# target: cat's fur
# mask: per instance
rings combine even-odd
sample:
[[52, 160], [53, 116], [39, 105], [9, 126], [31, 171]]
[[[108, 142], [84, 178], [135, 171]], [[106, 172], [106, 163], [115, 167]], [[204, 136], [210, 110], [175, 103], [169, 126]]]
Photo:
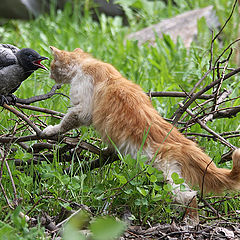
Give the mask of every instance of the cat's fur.
[[[232, 170], [218, 168], [204, 152], [193, 142], [185, 137], [174, 127], [169, 123], [163, 119], [153, 107], [148, 96], [143, 91], [140, 86], [126, 79], [111, 65], [96, 59], [87, 53], [78, 48], [71, 52], [60, 50], [54, 47], [51, 47], [54, 58], [51, 64], [51, 78], [58, 83], [67, 83], [71, 84], [70, 96], [73, 106], [59, 124], [54, 126], [49, 126], [42, 132], [47, 135], [52, 135], [66, 132], [74, 128], [92, 124], [101, 135], [103, 140], [110, 143], [109, 139], [114, 142], [122, 154], [130, 154], [135, 158], [143, 140], [144, 133], [148, 132], [145, 144], [144, 143], [143, 154], [147, 155], [150, 162], [157, 151], [157, 155], [153, 164], [156, 168], [162, 171], [165, 177], [173, 186], [173, 196], [177, 202], [187, 205], [196, 194], [196, 192], [191, 190], [189, 185], [198, 185], [201, 189], [203, 184], [203, 192], [211, 192], [220, 193], [225, 190], [236, 190], [240, 189], [240, 149], [234, 151], [232, 158], [233, 160], [233, 166]], [[180, 191], [179, 186], [175, 185], [171, 177], [173, 172], [176, 172], [185, 179], [185, 191]]]

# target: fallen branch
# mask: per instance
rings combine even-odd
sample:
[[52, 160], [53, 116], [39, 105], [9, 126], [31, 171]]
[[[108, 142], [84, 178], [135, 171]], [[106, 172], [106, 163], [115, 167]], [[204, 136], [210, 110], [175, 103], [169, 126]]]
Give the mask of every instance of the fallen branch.
[[237, 106], [229, 108], [221, 109], [217, 111], [214, 113], [213, 114], [213, 119], [226, 118], [232, 118], [232, 117], [237, 115], [240, 111], [240, 105], [238, 106]]
[[[221, 136], [215, 132], [203, 123], [200, 119], [196, 119], [197, 123], [204, 129], [210, 133], [214, 136], [222, 143], [232, 149], [237, 149], [237, 147], [228, 142]], [[186, 108], [186, 112], [191, 116], [194, 117], [194, 115], [191, 110], [187, 109]], [[180, 105], [182, 105], [181, 102]]]
[[63, 117], [66, 115], [64, 114], [63, 113], [48, 109], [34, 106], [21, 104], [20, 103], [16, 103], [15, 105], [16, 107], [30, 110], [34, 111], [41, 112], [53, 115], [57, 115], [58, 116]]
[[21, 99], [17, 98], [16, 101], [16, 103], [25, 104], [29, 104], [40, 101], [48, 99], [52, 97], [52, 96], [57, 94], [62, 95], [69, 98], [69, 97], [61, 93], [56, 93], [56, 89], [57, 90], [61, 88], [61, 85], [55, 84], [52, 88], [50, 92], [47, 93], [42, 95], [36, 96], [26, 99]]
[[[213, 111], [215, 111], [215, 113], [218, 107], [224, 100], [225, 99], [233, 92], [230, 90], [224, 90], [220, 96], [218, 98], [217, 95], [219, 95], [219, 88], [217, 91], [216, 97], [214, 99], [214, 104]], [[206, 117], [202, 119], [203, 123], [206, 124], [206, 122], [213, 119], [214, 114], [212, 113], [210, 113], [210, 114], [206, 116]]]
[[[151, 91], [147, 93], [148, 96], [153, 97], [187, 97], [188, 95], [184, 92], [169, 91], [167, 92], [154, 92]], [[203, 99], [208, 100], [206, 99], [211, 99], [215, 96], [212, 94], [213, 95], [203, 94], [200, 96], [196, 98], [201, 99]], [[195, 95], [194, 93], [193, 95]]]
[[179, 120], [182, 115], [187, 109], [197, 98], [210, 89], [222, 81], [224, 81], [235, 75], [240, 72], [240, 68], [238, 68], [233, 71], [225, 75], [223, 79], [221, 79], [221, 78], [214, 81], [204, 88], [190, 98], [184, 105], [182, 103], [181, 105], [176, 111], [175, 117], [173, 123], [174, 124], [179, 121]]
[[35, 134], [39, 135], [43, 132], [27, 117], [22, 113], [18, 111], [14, 108], [10, 106], [5, 103], [4, 102], [3, 107], [13, 113], [20, 118], [25, 121], [28, 125], [32, 127], [32, 129], [37, 133]]

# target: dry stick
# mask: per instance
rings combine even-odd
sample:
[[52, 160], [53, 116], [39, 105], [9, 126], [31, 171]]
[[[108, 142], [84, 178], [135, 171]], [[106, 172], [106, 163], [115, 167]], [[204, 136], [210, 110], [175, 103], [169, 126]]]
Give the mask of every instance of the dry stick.
[[[196, 100], [195, 103], [199, 108], [201, 108], [202, 111], [204, 111], [204, 110], [201, 105], [198, 104]], [[189, 99], [191, 96], [190, 94], [189, 96], [187, 92], [184, 92], [188, 95]], [[182, 90], [184, 91], [183, 87]]]
[[215, 112], [213, 115], [213, 119], [225, 118], [228, 117], [226, 118], [231, 118], [231, 117], [236, 115], [236, 114], [240, 112], [240, 105], [238, 106], [237, 106], [229, 108], [220, 109], [216, 111]]
[[9, 166], [7, 161], [5, 161], [5, 164], [7, 168], [10, 179], [12, 184], [14, 197], [14, 205], [18, 206], [16, 205], [18, 205], [17, 192], [14, 180], [13, 179], [13, 178], [10, 167]]
[[[208, 112], [210, 113], [205, 114], [202, 116], [197, 117], [199, 114], [203, 112], [203, 111], [201, 111], [194, 115], [194, 119], [198, 118], [199, 119], [203, 119], [207, 116], [208, 118], [208, 115], [214, 115], [209, 120], [215, 119], [228, 118], [232, 118], [232, 117], [237, 115], [240, 111], [240, 105], [238, 106], [222, 108], [214, 111]], [[205, 111], [212, 107], [207, 107], [209, 108], [205, 108], [204, 110]], [[227, 101], [222, 101], [221, 104], [225, 102]], [[190, 126], [188, 125], [187, 125], [188, 127]], [[193, 121], [192, 119], [191, 121]]]
[[[167, 92], [159, 91], [153, 92], [149, 91], [151, 92], [145, 93], [149, 96], [154, 97], [188, 97], [188, 94], [184, 92], [180, 92], [172, 91]], [[206, 100], [211, 99], [215, 96], [213, 94], [207, 95], [209, 94], [203, 94], [197, 98], [200, 99], [204, 99]]]
[[[217, 110], [218, 106], [233, 92], [230, 90], [225, 90], [219, 97], [216, 101], [215, 104], [215, 106], [212, 113], [208, 114], [207, 116], [202, 119], [203, 123], [206, 124], [206, 122], [213, 119], [214, 114]], [[216, 96], [218, 95], [217, 93]]]
[[219, 36], [227, 24], [230, 20], [233, 14], [235, 8], [238, 1], [239, 0], [235, 0], [235, 1], [230, 14], [228, 18], [225, 22], [223, 26], [220, 30], [215, 36], [212, 41], [214, 42]]
[[[239, 106], [229, 107], [218, 109], [219, 110], [209, 112], [208, 115], [211, 114], [213, 114], [213, 119], [228, 118], [232, 118], [232, 117], [237, 115], [240, 111], [240, 104]], [[200, 119], [205, 117], [205, 115], [204, 111], [208, 110], [209, 109], [213, 107], [211, 106], [209, 107], [208, 107], [203, 110], [202, 110], [195, 114], [195, 118], [199, 118]], [[240, 96], [239, 96], [235, 98], [222, 101], [221, 104], [224, 103], [240, 98]], [[202, 113], [204, 113], [204, 115], [202, 116], [196, 117]], [[194, 125], [192, 122], [190, 125], [186, 125], [189, 127], [192, 125]], [[197, 109], [195, 108], [197, 107], [193, 108], [191, 109], [193, 110]]]
[[[0, 174], [0, 181], [2, 190], [4, 195], [6, 195], [4, 188], [1, 182], [2, 180], [3, 168], [4, 162], [7, 168], [8, 173], [12, 184], [14, 197], [14, 205], [16, 206], [18, 205], [17, 192], [14, 180], [13, 181], [13, 177], [11, 171], [11, 170], [6, 159], [7, 155], [7, 150], [5, 150], [4, 153], [4, 155], [2, 159], [2, 162]], [[9, 202], [7, 196], [5, 196], [5, 198], [10, 208]], [[1, 150], [1, 154], [2, 156], [2, 152]], [[11, 145], [11, 142], [10, 143]]]
[[61, 93], [56, 93], [56, 90], [61, 88], [61, 85], [55, 84], [52, 88], [50, 92], [47, 93], [42, 95], [36, 96], [26, 99], [21, 99], [17, 98], [16, 102], [19, 103], [24, 104], [28, 104], [43, 100], [49, 99], [50, 98], [54, 95], [59, 94], [57, 95], [62, 95], [68, 98], [69, 98], [69, 97]]
[[[211, 135], [199, 133], [186, 132], [185, 134], [184, 132], [184, 135], [193, 136], [197, 136], [209, 138], [213, 138], [213, 139], [216, 137]], [[231, 135], [228, 135], [224, 138], [226, 139], [235, 137], [239, 137], [240, 135], [240, 134], [235, 134]], [[220, 136], [223, 136], [223, 134], [220, 134]]]
[[25, 151], [29, 151], [27, 150], [31, 149], [28, 145], [22, 142], [19, 142], [18, 145], [24, 149]]
[[[238, 148], [236, 147], [227, 141], [221, 136], [215, 132], [203, 123], [200, 119], [196, 119], [197, 123], [204, 129], [213, 135], [222, 143], [230, 148], [234, 150]], [[191, 110], [187, 109], [186, 108], [186, 112], [192, 117], [194, 117], [194, 113]], [[181, 102], [180, 105], [182, 105]]]
[[213, 42], [214, 44], [213, 37], [214, 39], [213, 34], [213, 30], [211, 30], [212, 39], [210, 49], [210, 54], [209, 67], [209, 71], [212, 67], [213, 55]]
[[[224, 103], [228, 102], [239, 99], [240, 97], [240, 96], [235, 97], [230, 99], [227, 99], [221, 102]], [[205, 105], [210, 102], [212, 101], [212, 99], [208, 99], [210, 100], [207, 100], [204, 102], [198, 105], [202, 106]], [[204, 112], [205, 111], [212, 108], [213, 106], [212, 104], [211, 106], [204, 108]], [[193, 107], [191, 110], [194, 111], [198, 108], [200, 107], [198, 106]], [[203, 112], [201, 109], [196, 115], [196, 116], [201, 114]]]
[[[0, 143], [8, 143], [12, 141], [14, 143], [26, 142], [28, 141], [39, 140], [43, 139], [57, 141], [61, 141], [64, 143], [74, 146], [78, 146], [95, 154], [100, 155], [101, 149], [92, 144], [85, 141], [81, 141], [79, 144], [79, 139], [76, 139], [64, 136], [55, 136], [49, 137], [33, 135], [27, 135], [29, 136], [16, 137], [10, 136], [12, 137], [0, 137]], [[93, 166], [96, 164], [94, 160], [92, 164]]]
[[[222, 32], [226, 26], [227, 24], [230, 20], [232, 16], [238, 0], [235, 0], [235, 1], [232, 8], [231, 12], [228, 18], [225, 22], [221, 29], [220, 30], [215, 36], [212, 40], [211, 43], [211, 47], [212, 47], [214, 42], [219, 36]], [[214, 67], [215, 69], [216, 64], [220, 58], [220, 57], [224, 54], [220, 55], [218, 59], [215, 61]], [[214, 70], [213, 73], [213, 80], [215, 79], [214, 76]]]
[[0, 186], [3, 193], [5, 199], [10, 209], [14, 210], [14, 208], [11, 204], [8, 198], [4, 188], [1, 182], [0, 181]]
[[[187, 96], [182, 103], [184, 104], [189, 98], [189, 96], [191, 96], [190, 100], [195, 97], [196, 98], [192, 101], [194, 101], [198, 98], [201, 98], [199, 97], [203, 95], [204, 94], [196, 95], [198, 94], [193, 94], [196, 89], [201, 83], [208, 75], [212, 70], [213, 69], [209, 69], [204, 75], [194, 86]], [[172, 115], [171, 119], [173, 119], [173, 125], [175, 125], [177, 123], [181, 116], [179, 118], [177, 121], [175, 120], [178, 114], [178, 110]]]
[[[220, 82], [225, 80], [229, 77], [225, 78], [224, 76], [223, 80], [222, 78], [218, 78], [218, 79], [212, 82], [212, 83], [216, 83], [214, 85], [205, 91], [203, 92], [199, 91], [202, 93], [200, 95], [199, 92], [195, 96], [191, 96], [192, 94], [195, 90], [198, 85], [206, 78], [209, 73], [213, 70], [213, 81], [214, 79], [214, 72], [217, 63], [224, 53], [234, 44], [240, 40], [240, 39], [236, 39], [235, 41], [230, 44], [229, 45], [219, 56], [215, 62], [214, 67], [208, 70], [202, 78], [198, 81], [188, 95], [192, 97], [190, 99], [186, 98], [182, 103], [185, 104], [183, 108], [183, 109], [180, 108], [176, 110], [172, 117], [171, 116], [172, 120], [174, 117], [173, 125], [175, 125], [177, 123], [181, 116], [191, 104], [193, 102], [201, 95], [208, 90], [213, 87]], [[230, 76], [234, 72], [239, 69], [240, 68], [238, 68], [226, 75], [226, 76]], [[218, 34], [217, 34], [213, 40], [211, 41], [215, 41], [216, 38]], [[223, 29], [225, 26], [220, 30], [219, 34]], [[184, 103], [188, 100], [188, 101], [186, 104]], [[230, 18], [232, 15], [231, 13]], [[217, 83], [214, 82], [218, 81], [217, 82]], [[233, 10], [235, 7], [234, 5], [234, 7]], [[208, 85], [209, 86], [212, 84]], [[186, 106], [187, 104], [187, 108]]]
[[[187, 94], [185, 93], [187, 92], [184, 92], [185, 96], [187, 96], [187, 98], [181, 103], [185, 103], [189, 98], [190, 97], [195, 94], [194, 93], [194, 92], [196, 89], [207, 76], [212, 70], [215, 70], [215, 68], [209, 68], [209, 69], [204, 75], [194, 86], [191, 91]], [[214, 94], [206, 95], [208, 94], [203, 94], [199, 96], [198, 95], [197, 99], [202, 99], [211, 100], [214, 96]], [[228, 68], [227, 69], [232, 71], [236, 69]], [[171, 118], [172, 118], [176, 115], [174, 114]], [[201, 106], [200, 104], [199, 106]]]
[[[196, 89], [207, 76], [214, 68], [211, 69], [210, 68], [198, 82], [197, 82], [189, 93], [183, 92], [177, 92], [173, 91], [165, 92], [151, 92], [145, 93], [151, 97], [186, 97], [184, 101], [182, 102], [184, 103], [190, 98], [188, 97], [194, 95], [194, 92]], [[197, 99], [202, 99], [211, 100], [214, 96], [214, 94], [203, 94], [199, 96], [198, 95]], [[233, 71], [235, 69], [229, 68], [226, 69], [229, 70]], [[172, 118], [176, 115], [174, 115], [170, 118]]]
[[28, 123], [28, 125], [32, 127], [32, 129], [37, 133], [35, 134], [40, 135], [42, 132], [29, 118], [22, 113], [18, 111], [12, 107], [11, 107], [5, 103], [4, 102], [3, 107], [13, 113], [17, 116], [21, 118], [23, 120]]
[[219, 93], [220, 90], [222, 85], [223, 79], [225, 75], [225, 71], [227, 67], [230, 57], [231, 56], [233, 51], [232, 52], [232, 48], [230, 48], [230, 52], [226, 60], [224, 60], [220, 62], [218, 62], [218, 66], [217, 68], [218, 74], [219, 74], [219, 64], [224, 63], [225, 63], [224, 70], [223, 68], [222, 76], [218, 75], [218, 78], [222, 79], [221, 80], [219, 83], [215, 92], [215, 95], [213, 103], [213, 107], [212, 109], [213, 111], [217, 109], [218, 106], [217, 101]]
[[240, 72], [240, 68], [238, 68], [233, 71], [229, 73], [224, 76], [223, 80], [222, 79], [218, 79], [212, 82], [207, 86], [198, 92], [187, 101], [184, 105], [182, 103], [175, 113], [175, 117], [173, 123], [174, 125], [179, 120], [182, 115], [193, 102], [201, 95], [205, 92], [207, 91], [220, 82], [220, 81], [224, 81], [231, 77]]
[[[217, 64], [220, 59], [232, 46], [233, 45], [237, 42], [240, 41], [240, 38], [239, 38], [235, 40], [226, 47], [228, 48], [225, 48], [221, 54], [220, 54], [216, 60], [213, 68], [215, 69]], [[213, 82], [215, 79], [215, 73], [213, 70]]]
[[205, 199], [201, 198], [201, 202], [202, 200], [206, 206], [207, 204], [207, 208], [208, 206], [217, 217], [217, 218], [221, 218], [219, 217], [223, 218], [222, 217], [215, 208], [210, 205]]
[[4, 163], [6, 162], [7, 152], [5, 149], [3, 153], [1, 149], [0, 152], [0, 153], [2, 157], [2, 161], [0, 173], [0, 186], [3, 193], [5, 199], [10, 209], [14, 209], [14, 207], [13, 207], [8, 199], [7, 195], [4, 188], [2, 184], [2, 180], [3, 168]]
[[203, 198], [204, 186], [204, 182], [207, 171], [208, 168], [213, 161], [213, 158], [207, 165], [204, 171], [204, 172], [202, 180], [201, 193], [200, 200], [204, 199]]
[[117, 154], [113, 154], [108, 156], [107, 155], [104, 157], [100, 157], [99, 159], [93, 160], [88, 163], [84, 166], [82, 168], [83, 173], [85, 173], [90, 170], [90, 171], [94, 169], [99, 168], [112, 163], [116, 161], [119, 161], [120, 160]]
[[1, 183], [3, 171], [3, 167], [6, 160], [7, 154], [7, 150], [6, 152], [5, 148], [3, 152], [2, 149], [0, 149], [1, 159], [2, 162], [0, 172], [0, 183]]
[[80, 147], [93, 153], [99, 155], [101, 154], [101, 149], [98, 147], [92, 144], [85, 141], [81, 141], [80, 143], [78, 138], [74, 138], [66, 137], [62, 136], [64, 137], [63, 141], [64, 143], [79, 147]]
[[[44, 149], [52, 150], [54, 149], [54, 145], [49, 143], [43, 142], [40, 142], [33, 144], [31, 147], [27, 146], [26, 151], [28, 152], [32, 152], [36, 153], [39, 152]], [[20, 142], [19, 144], [21, 144]], [[25, 147], [24, 145], [23, 147]]]
[[[27, 117], [22, 113], [13, 108], [6, 104], [4, 104], [3, 107], [12, 112], [17, 116], [19, 117], [29, 124], [33, 129], [36, 132], [37, 136], [33, 136], [31, 139], [32, 141], [34, 137], [36, 141], [38, 139], [43, 139], [60, 140], [64, 138], [65, 138], [64, 141], [69, 144], [76, 144], [81, 147], [87, 150], [91, 150], [93, 152], [97, 154], [100, 154], [100, 149], [93, 145], [89, 143], [83, 141], [79, 143], [79, 139], [74, 140], [73, 138], [67, 138], [64, 136], [54, 136], [50, 137], [42, 136], [42, 131]], [[16, 141], [14, 142], [17, 142], [19, 138], [14, 138], [12, 137], [13, 142], [15, 139]], [[3, 138], [0, 138], [0, 143], [2, 139]], [[6, 138], [5, 139], [6, 141]], [[25, 139], [26, 141], [26, 138]]]
[[66, 115], [64, 114], [63, 113], [52, 110], [39, 107], [29, 105], [25, 105], [18, 103], [16, 103], [15, 106], [19, 108], [22, 108], [31, 110], [45, 113], [49, 114], [56, 115], [63, 117]]
[[26, 142], [35, 140], [44, 139], [42, 138], [41, 137], [34, 134], [33, 134], [31, 135], [30, 135], [18, 137], [10, 136], [12, 137], [0, 137], [0, 143], [8, 143], [12, 141], [13, 143]]

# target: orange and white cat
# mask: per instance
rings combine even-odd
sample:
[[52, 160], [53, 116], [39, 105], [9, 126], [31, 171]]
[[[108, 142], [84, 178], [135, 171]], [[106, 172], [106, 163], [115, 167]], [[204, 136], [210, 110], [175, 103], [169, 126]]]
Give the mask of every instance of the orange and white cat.
[[[70, 97], [73, 105], [59, 124], [54, 126], [49, 126], [43, 130], [43, 134], [49, 136], [64, 133], [72, 129], [77, 128], [83, 125], [88, 125], [92, 124], [101, 135], [102, 139], [111, 145], [109, 139], [114, 142], [117, 147], [122, 154], [131, 154], [134, 159], [143, 141], [144, 133], [148, 132], [142, 153], [147, 156], [150, 163], [156, 152], [156, 157], [154, 161], [153, 166], [162, 171], [166, 179], [173, 187], [173, 198], [178, 202], [187, 206], [196, 195], [196, 191], [191, 190], [190, 186], [197, 185], [202, 189], [202, 183], [204, 192], [211, 192], [220, 193], [225, 190], [240, 190], [240, 149], [235, 150], [232, 157], [233, 161], [233, 166], [232, 170], [218, 168], [211, 160], [197, 145], [197, 144], [186, 138], [171, 124], [164, 120], [153, 107], [148, 96], [143, 91], [140, 86], [126, 79], [111, 65], [94, 58], [89, 54], [78, 48], [71, 52], [60, 50], [54, 47], [50, 47], [52, 51], [54, 58], [51, 64], [51, 78], [58, 83], [66, 83], [71, 84]], [[181, 191], [179, 185], [174, 185], [171, 175], [175, 172], [185, 179], [185, 190]]]

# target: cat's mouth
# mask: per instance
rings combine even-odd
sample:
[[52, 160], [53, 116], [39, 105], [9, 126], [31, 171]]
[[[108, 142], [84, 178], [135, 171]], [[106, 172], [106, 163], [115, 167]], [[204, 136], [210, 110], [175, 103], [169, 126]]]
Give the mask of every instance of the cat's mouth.
[[38, 59], [33, 61], [32, 63], [38, 67], [39, 68], [41, 68], [47, 71], [48, 71], [47, 67], [42, 64], [41, 61], [49, 59], [46, 57], [42, 57]]

